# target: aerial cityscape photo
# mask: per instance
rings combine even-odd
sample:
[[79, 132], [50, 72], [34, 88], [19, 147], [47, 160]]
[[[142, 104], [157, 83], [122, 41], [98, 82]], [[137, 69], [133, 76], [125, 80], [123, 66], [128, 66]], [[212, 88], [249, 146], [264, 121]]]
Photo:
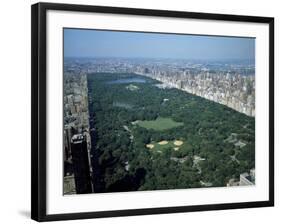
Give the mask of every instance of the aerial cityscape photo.
[[95, 193], [183, 189], [215, 187], [250, 187], [255, 185], [255, 38], [245, 37], [212, 36], [204, 35], [157, 33], [64, 28], [63, 33], [64, 46], [63, 91], [64, 170], [63, 191], [64, 195]]

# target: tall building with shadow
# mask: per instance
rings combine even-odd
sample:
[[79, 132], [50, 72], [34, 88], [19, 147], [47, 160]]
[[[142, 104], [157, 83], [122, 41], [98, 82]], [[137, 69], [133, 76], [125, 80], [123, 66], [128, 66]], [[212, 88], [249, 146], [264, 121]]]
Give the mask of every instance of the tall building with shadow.
[[72, 158], [73, 168], [75, 183], [76, 193], [79, 194], [91, 193], [93, 192], [91, 179], [90, 168], [90, 162], [87, 147], [87, 140], [85, 135], [81, 134], [74, 134], [71, 140], [71, 152]]

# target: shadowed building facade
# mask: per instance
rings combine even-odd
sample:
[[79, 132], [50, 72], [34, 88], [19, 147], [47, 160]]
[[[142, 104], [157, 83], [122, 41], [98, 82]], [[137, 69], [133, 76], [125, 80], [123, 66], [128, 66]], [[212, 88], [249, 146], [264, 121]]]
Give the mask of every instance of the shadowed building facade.
[[92, 187], [89, 160], [87, 148], [87, 145], [86, 136], [85, 136], [81, 134], [77, 134], [72, 137], [71, 142], [71, 151], [73, 166], [74, 176], [76, 189], [76, 193], [79, 194], [91, 193], [93, 192]]

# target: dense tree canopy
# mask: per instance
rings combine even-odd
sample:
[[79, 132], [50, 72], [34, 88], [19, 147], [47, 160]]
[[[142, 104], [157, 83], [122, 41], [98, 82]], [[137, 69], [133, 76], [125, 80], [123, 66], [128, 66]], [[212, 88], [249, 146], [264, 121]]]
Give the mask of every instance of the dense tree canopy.
[[[161, 89], [155, 86], [157, 81], [132, 74], [114, 74], [97, 73], [88, 75], [89, 103], [90, 116], [92, 132], [92, 149], [95, 180], [101, 185], [98, 189], [102, 192], [117, 191], [167, 189], [201, 187], [203, 182], [212, 184], [209, 186], [225, 186], [229, 178], [238, 177], [240, 173], [246, 172], [255, 167], [255, 119], [233, 110], [227, 107], [177, 89]], [[184, 125], [160, 131], [139, 126], [136, 121], [148, 121], [155, 120], [160, 117], [171, 119], [175, 122], [182, 122]], [[131, 83], [138, 88], [128, 88], [129, 83], [114, 83], [113, 80], [130, 79], [137, 78], [146, 79], [145, 83]], [[158, 146], [157, 142], [164, 141], [172, 142], [178, 139], [184, 143], [177, 149], [168, 144], [164, 147]], [[157, 147], [150, 149], [146, 148], [149, 143], [154, 143]]]

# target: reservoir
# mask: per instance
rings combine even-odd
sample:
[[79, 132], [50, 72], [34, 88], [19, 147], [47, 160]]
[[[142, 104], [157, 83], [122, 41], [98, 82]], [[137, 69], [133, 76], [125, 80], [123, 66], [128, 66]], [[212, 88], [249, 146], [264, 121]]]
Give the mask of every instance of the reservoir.
[[131, 77], [133, 78], [126, 78], [120, 79], [109, 81], [108, 80], [107, 84], [122, 84], [137, 83], [146, 83], [147, 81], [146, 79], [135, 77]]

